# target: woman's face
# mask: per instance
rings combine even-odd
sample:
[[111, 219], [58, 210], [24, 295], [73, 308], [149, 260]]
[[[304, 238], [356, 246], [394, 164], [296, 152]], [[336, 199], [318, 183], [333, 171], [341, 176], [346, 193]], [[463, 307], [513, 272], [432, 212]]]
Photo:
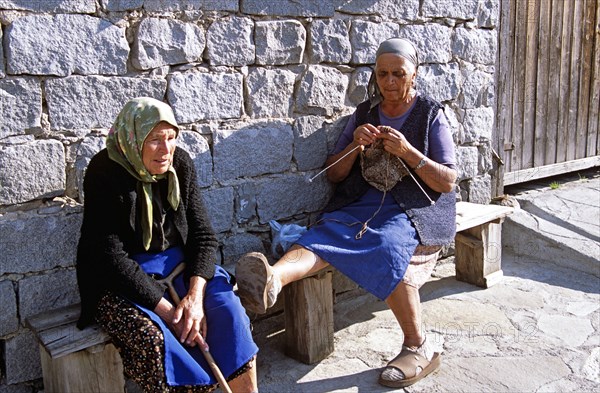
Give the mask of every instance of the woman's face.
[[385, 101], [401, 101], [406, 99], [414, 83], [416, 76], [416, 68], [412, 63], [403, 57], [390, 53], [386, 53], [378, 56], [375, 69], [376, 77], [376, 82]]
[[145, 167], [151, 175], [156, 175], [163, 174], [167, 172], [172, 162], [173, 156], [176, 146], [176, 141], [177, 131], [173, 126], [165, 122], [161, 122], [155, 126], [145, 139], [142, 150], [142, 160]]

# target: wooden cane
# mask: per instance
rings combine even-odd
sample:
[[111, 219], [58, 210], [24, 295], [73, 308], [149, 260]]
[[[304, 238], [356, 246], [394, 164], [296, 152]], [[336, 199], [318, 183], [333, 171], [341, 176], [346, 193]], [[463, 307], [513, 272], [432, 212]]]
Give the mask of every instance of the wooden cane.
[[[226, 380], [208, 349], [208, 344], [205, 349], [200, 348], [201, 351], [209, 365], [221, 388], [226, 393], [233, 393]], [[156, 281], [166, 285], [173, 302], [177, 305], [181, 302], [181, 300], [175, 289], [173, 282], [176, 276], [177, 276], [183, 272], [185, 268], [185, 263], [181, 263], [176, 266], [174, 270], [166, 277]]]

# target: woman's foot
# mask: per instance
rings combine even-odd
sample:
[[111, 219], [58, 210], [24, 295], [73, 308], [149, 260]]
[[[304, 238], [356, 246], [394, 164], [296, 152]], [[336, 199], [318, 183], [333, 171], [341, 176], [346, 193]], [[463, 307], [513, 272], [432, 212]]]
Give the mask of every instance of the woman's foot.
[[281, 281], [278, 275], [274, 271], [263, 254], [255, 252], [244, 254], [239, 260], [236, 265], [236, 278], [238, 285], [238, 291], [242, 304], [248, 311], [259, 314], [264, 314], [266, 310], [275, 304], [277, 297], [281, 290]]
[[437, 369], [441, 362], [439, 353], [435, 353], [426, 340], [418, 347], [411, 347], [403, 345], [402, 350], [385, 368], [378, 379], [380, 384], [388, 387], [401, 388], [409, 386], [415, 383]]

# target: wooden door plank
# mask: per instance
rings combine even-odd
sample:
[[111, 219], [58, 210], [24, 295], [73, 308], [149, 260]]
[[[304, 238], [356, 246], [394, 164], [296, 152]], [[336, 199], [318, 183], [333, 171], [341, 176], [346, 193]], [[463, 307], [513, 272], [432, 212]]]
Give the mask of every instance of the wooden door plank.
[[574, 156], [575, 149], [574, 140], [568, 127], [568, 119], [569, 109], [568, 105], [571, 74], [570, 63], [571, 57], [572, 27], [574, 4], [583, 0], [575, 0], [573, 1], [563, 1], [562, 27], [562, 31], [560, 35], [560, 54], [558, 62], [559, 69], [558, 78], [559, 83], [558, 94], [558, 104], [556, 108], [558, 112], [556, 150], [556, 163], [568, 161], [569, 151], [571, 156]]
[[592, 64], [593, 70], [593, 81], [591, 87], [590, 101], [588, 115], [587, 140], [586, 157], [591, 157], [600, 154], [600, 66], [600, 5], [598, 1], [588, 0], [588, 6], [595, 6], [595, 22], [591, 25], [596, 27], [596, 31], [592, 35], [594, 43], [593, 58]]
[[534, 167], [544, 166], [545, 161], [546, 141], [546, 122], [548, 114], [548, 102], [547, 100], [548, 92], [550, 61], [549, 53], [552, 3], [548, 1], [540, 1], [539, 35], [538, 40], [539, 47], [538, 54], [537, 81], [536, 106], [536, 121], [534, 135]]
[[551, 70], [549, 80], [549, 89], [547, 99], [548, 112], [547, 116], [546, 135], [546, 150], [545, 165], [556, 163], [557, 151], [556, 143], [558, 134], [558, 119], [559, 95], [560, 81], [558, 69], [561, 49], [562, 19], [564, 0], [551, 0], [552, 11], [551, 12], [551, 24], [549, 50], [550, 62], [550, 68]]
[[525, 81], [524, 85], [525, 93], [525, 99], [523, 103], [524, 116], [523, 123], [523, 135], [521, 155], [521, 166], [525, 168], [533, 168], [535, 144], [534, 135], [535, 135], [536, 107], [536, 99], [538, 44], [539, 20], [539, 13], [540, 5], [538, 0], [527, 0], [526, 16], [526, 45], [525, 60], [522, 64], [525, 69]]
[[504, 150], [504, 143], [510, 139], [510, 115], [509, 106], [510, 82], [512, 79], [510, 72], [512, 61], [512, 47], [510, 37], [511, 33], [510, 26], [510, 20], [511, 16], [510, 11], [511, 6], [508, 0], [503, 0], [499, 2], [499, 15], [500, 15], [498, 31], [498, 61], [496, 65], [497, 72], [496, 85], [496, 94], [497, 98], [496, 105], [496, 132], [493, 142], [493, 147], [506, 165], [498, 165], [498, 170], [494, 172], [494, 176], [495, 191], [492, 195], [499, 195], [503, 193], [503, 181], [504, 173], [509, 170], [507, 164], [509, 152]]
[[585, 158], [587, 139], [587, 131], [589, 111], [592, 76], [592, 66], [594, 46], [594, 37], [596, 33], [595, 18], [595, 4], [597, 0], [586, 1], [583, 23], [583, 42], [581, 56], [581, 74], [579, 87], [577, 131], [575, 137], [577, 147], [576, 152], [576, 158]]
[[527, 32], [527, 0], [516, 0], [515, 43], [514, 69], [513, 91], [512, 114], [513, 121], [512, 132], [512, 142], [514, 146], [512, 157], [511, 170], [518, 170], [523, 168], [522, 157], [522, 152], [524, 148], [523, 127], [525, 93], [525, 89], [523, 87], [525, 83], [526, 42]]
[[504, 163], [508, 172], [513, 171], [513, 162], [515, 155], [515, 149], [510, 149], [504, 150], [504, 145], [513, 145], [514, 126], [513, 111], [513, 106], [515, 90], [514, 86], [515, 72], [515, 64], [517, 60], [515, 58], [515, 27], [517, 18], [516, 9], [516, 3], [511, 0], [503, 0], [503, 7], [506, 11], [507, 28], [506, 33], [506, 52], [507, 56], [505, 62], [507, 68], [506, 73], [506, 79], [504, 82], [505, 102], [504, 100], [505, 110], [504, 115], [505, 124], [502, 148], [504, 152]]
[[578, 111], [577, 107], [579, 94], [579, 87], [581, 56], [582, 38], [582, 22], [584, 15], [585, 0], [577, 0], [573, 2], [573, 9], [572, 28], [571, 41], [570, 76], [568, 101], [566, 104], [568, 108], [568, 113], [566, 127], [568, 131], [568, 135], [566, 155], [566, 161], [575, 159], [576, 143], [575, 137], [577, 128], [577, 117]]

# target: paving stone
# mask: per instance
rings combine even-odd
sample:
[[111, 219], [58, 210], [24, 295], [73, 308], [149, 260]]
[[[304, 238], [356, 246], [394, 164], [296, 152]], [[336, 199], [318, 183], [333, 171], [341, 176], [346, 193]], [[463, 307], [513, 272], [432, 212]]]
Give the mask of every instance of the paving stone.
[[213, 229], [217, 233], [224, 232], [230, 230], [233, 224], [234, 206], [234, 196], [232, 187], [224, 187], [210, 190], [203, 190], [201, 194], [204, 204], [207, 209]]
[[284, 20], [280, 21], [256, 21], [254, 30], [256, 50], [256, 63], [263, 65], [274, 65], [297, 64], [302, 62], [306, 43], [306, 31], [303, 25], [299, 21], [293, 20]]
[[269, 173], [276, 173], [284, 171], [290, 168], [292, 155], [293, 139], [292, 127], [288, 124], [280, 121], [272, 121], [263, 123], [241, 124], [237, 129], [221, 129], [215, 132], [213, 144], [214, 175], [218, 182], [248, 176], [256, 176]]
[[243, 75], [235, 73], [218, 73], [214, 74], [189, 72], [181, 74], [175, 74], [170, 77], [167, 95], [168, 100], [172, 107], [177, 121], [182, 124], [205, 120], [238, 118], [242, 115], [243, 91]]
[[66, 130], [92, 128], [110, 128], [124, 104], [134, 97], [146, 96], [162, 100], [166, 90], [166, 80], [143, 78], [91, 76], [87, 77], [72, 76], [66, 78], [46, 80], [45, 85], [46, 98], [48, 103], [49, 120], [52, 128]]
[[244, 0], [241, 4], [241, 11], [246, 14], [277, 16], [315, 17], [334, 17], [334, 2], [328, 1], [305, 1], [299, 2], [296, 0], [282, 0], [266, 2], [263, 0]]
[[64, 208], [64, 212], [45, 215], [39, 214], [35, 211], [21, 215], [17, 218], [7, 215], [0, 218], [0, 250], [0, 275], [7, 273], [22, 274], [47, 270], [59, 266], [65, 267], [74, 266], [76, 250], [82, 219], [81, 207]]
[[597, 383], [600, 383], [600, 347], [595, 347], [592, 351], [590, 355], [587, 359], [585, 363], [583, 368], [582, 373], [584, 377]]
[[477, 70], [466, 70], [462, 70], [462, 79], [461, 94], [462, 102], [461, 107], [466, 109], [475, 108], [482, 106], [491, 106], [494, 98], [494, 78], [493, 74]]
[[241, 234], [236, 234], [223, 241], [223, 252], [224, 264], [235, 264], [242, 255], [249, 252], [260, 252], [264, 254], [266, 251], [260, 238], [248, 233], [243, 233]]
[[[129, 54], [129, 46], [125, 37], [125, 29], [116, 26], [107, 20], [85, 15], [61, 14], [55, 16], [41, 15], [26, 16], [16, 20], [7, 28], [5, 42], [7, 69], [10, 74], [22, 74], [67, 76], [73, 74], [88, 75], [92, 74], [115, 75], [124, 75], [127, 71], [127, 61]], [[61, 48], [58, 53], [55, 48]]]
[[356, 106], [367, 99], [367, 91], [368, 83], [372, 73], [372, 69], [369, 67], [358, 67], [352, 74], [349, 87], [348, 88], [348, 97], [352, 104], [352, 105]]
[[323, 124], [326, 118], [315, 116], [304, 116], [296, 119], [293, 129], [294, 133], [294, 157], [298, 166], [298, 170], [303, 171], [314, 169], [319, 169], [324, 163], [327, 157], [327, 136]]
[[296, 100], [296, 110], [304, 114], [323, 115], [331, 116], [336, 111], [343, 109], [345, 105], [345, 96], [349, 77], [334, 68], [318, 65], [314, 65], [309, 67], [301, 80]]
[[479, 107], [481, 108], [470, 109], [466, 109], [463, 124], [464, 143], [477, 143], [491, 140], [494, 126], [494, 118], [495, 116], [494, 109], [490, 107]]
[[[3, 61], [1, 62], [0, 63], [0, 78], [4, 78], [5, 76], [5, 68], [4, 61]], [[4, 59], [3, 46], [4, 45], [0, 45], [0, 59]], [[0, 42], [4, 41], [3, 40], [3, 32], [1, 28], [0, 30]], [[1, 106], [0, 109], [1, 111]]]
[[101, 0], [101, 4], [103, 8], [107, 11], [125, 11], [139, 9], [143, 7], [146, 0]]
[[479, 6], [479, 10], [477, 18], [477, 23], [478, 27], [490, 28], [494, 28], [498, 26], [499, 18], [499, 14], [500, 0], [482, 0]]
[[29, 317], [45, 311], [50, 310], [77, 303], [80, 301], [76, 278], [76, 274], [74, 270], [62, 270], [50, 274], [25, 277], [18, 282], [18, 299], [19, 313], [22, 324]]
[[579, 317], [583, 317], [588, 315], [599, 309], [600, 309], [600, 305], [596, 302], [581, 301], [579, 302], [569, 302], [566, 310], [570, 313], [574, 315]]
[[139, 25], [132, 52], [132, 64], [137, 68], [143, 70], [169, 65], [187, 63], [202, 62], [202, 56], [206, 43], [204, 32], [198, 25], [173, 20], [154, 18], [145, 18]]
[[476, 18], [479, 4], [479, 0], [448, 1], [430, 0], [424, 0], [422, 6], [422, 13], [424, 17], [452, 18], [464, 20], [472, 20]]
[[87, 135], [80, 144], [77, 150], [74, 166], [76, 173], [76, 180], [79, 196], [79, 200], [82, 204], [84, 201], [84, 194], [83, 183], [87, 167], [93, 156], [105, 147], [106, 136], [102, 135]]
[[225, 11], [236, 12], [239, 10], [238, 5], [238, 0], [144, 0], [144, 9], [150, 12], [170, 12], [194, 10], [215, 11]]
[[589, 335], [593, 333], [594, 330], [588, 319], [576, 317], [559, 315], [542, 315], [538, 322], [538, 327], [542, 333], [559, 339], [561, 341], [566, 345], [573, 347], [579, 346], [585, 342]]
[[198, 184], [201, 187], [209, 187], [213, 182], [213, 165], [210, 147], [206, 139], [196, 132], [182, 130], [179, 135], [177, 145], [185, 150], [191, 157], [194, 163]]
[[399, 25], [395, 23], [387, 22], [378, 23], [359, 20], [354, 20], [351, 26], [350, 35], [350, 39], [353, 49], [353, 53], [351, 62], [354, 64], [374, 64], [376, 52], [381, 42], [387, 39], [399, 36]]
[[506, 392], [518, 392], [535, 391], [539, 387], [568, 375], [570, 371], [561, 359], [553, 356], [529, 356], [525, 357], [478, 357], [446, 359], [445, 363], [436, 374], [435, 380], [424, 381], [415, 387], [415, 391], [434, 391], [449, 386], [455, 391], [471, 392], [476, 391], [489, 391], [491, 386]]
[[253, 36], [254, 24], [253, 20], [249, 18], [235, 17], [223, 18], [212, 23], [207, 31], [207, 51], [209, 62], [213, 65], [243, 66], [255, 63], [255, 48]]
[[283, 118], [290, 117], [292, 112], [294, 87], [296, 74], [287, 70], [272, 70], [261, 68], [253, 68], [246, 79], [247, 89], [247, 104], [248, 112], [252, 117], [257, 118], [279, 117]]
[[345, 21], [340, 19], [335, 19], [331, 20], [315, 20], [311, 23], [310, 46], [312, 63], [337, 63], [344, 64], [350, 61], [352, 54], [352, 49], [350, 44], [348, 27]]
[[65, 152], [62, 143], [55, 140], [40, 140], [20, 145], [0, 145], [0, 166], [2, 170], [0, 174], [0, 183], [2, 187], [0, 191], [0, 204], [14, 204], [26, 202], [31, 200], [45, 198], [60, 195], [64, 192], [66, 185], [65, 162]]
[[399, 31], [399, 37], [408, 39], [416, 46], [420, 63], [449, 63], [452, 59], [452, 49], [451, 45], [452, 29], [435, 23], [431, 23], [424, 25], [410, 25], [402, 26]]
[[476, 176], [478, 172], [478, 161], [479, 155], [477, 147], [458, 147], [456, 151], [457, 164], [458, 168], [458, 181], [468, 178], [472, 178]]
[[0, 297], [2, 300], [0, 303], [0, 336], [5, 336], [16, 331], [19, 326], [19, 322], [17, 316], [16, 293], [12, 281], [8, 280], [0, 281]]
[[540, 387], [536, 392], [543, 393], [568, 392], [572, 392], [581, 391], [579, 385], [565, 378], [559, 380], [550, 382]]
[[417, 19], [420, 6], [419, 0], [405, 0], [401, 1], [393, 0], [379, 0], [375, 1], [355, 0], [346, 0], [339, 3], [336, 10], [340, 12], [359, 15], [363, 14], [370, 15], [374, 14], [379, 15], [388, 19], [397, 20], [397, 19], [412, 20]]
[[440, 102], [455, 100], [459, 96], [462, 77], [457, 63], [449, 63], [447, 64], [440, 64], [424, 65], [420, 67], [417, 74], [416, 83], [417, 89], [421, 92]]
[[96, 10], [96, 4], [94, 0], [31, 0], [0, 0], [0, 8], [12, 10], [22, 10], [38, 12], [59, 13], [94, 13]]
[[5, 382], [10, 385], [33, 380], [42, 377], [42, 372], [37, 341], [31, 332], [28, 331], [5, 340], [4, 341], [4, 349], [3, 358], [4, 367], [3, 367]]
[[42, 93], [40, 81], [30, 78], [0, 79], [0, 112], [3, 114], [0, 117], [0, 139], [15, 135], [20, 135], [25, 134], [25, 130], [27, 129], [41, 126], [42, 107]]
[[456, 28], [454, 35], [454, 40], [452, 46], [453, 54], [464, 60], [474, 63], [480, 64], [491, 65], [495, 65], [497, 46], [497, 31], [478, 29], [469, 30], [462, 28]]
[[286, 176], [272, 178], [264, 181], [257, 182], [257, 209], [260, 223], [265, 224], [274, 219], [276, 220], [307, 212], [316, 212], [322, 209], [329, 198], [331, 190], [329, 185], [323, 177], [319, 177], [312, 182], [308, 181], [306, 176], [298, 175], [284, 175]]
[[447, 340], [449, 335], [457, 336], [462, 338], [482, 335], [487, 336], [513, 335], [514, 327], [501, 309], [493, 305], [487, 304], [480, 304], [476, 307], [465, 307], [467, 302], [448, 299], [443, 299], [432, 303], [427, 302], [423, 304], [423, 319], [424, 323], [445, 336]]

